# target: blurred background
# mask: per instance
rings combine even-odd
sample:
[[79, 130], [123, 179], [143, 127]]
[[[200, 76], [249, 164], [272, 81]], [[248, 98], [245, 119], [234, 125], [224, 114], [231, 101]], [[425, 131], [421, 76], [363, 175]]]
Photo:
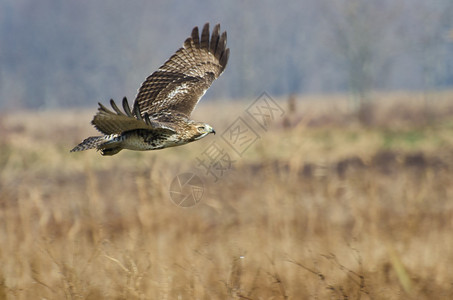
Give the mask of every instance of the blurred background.
[[[176, 1], [112, 0], [106, 1], [0, 0], [0, 299], [390, 299], [453, 299], [453, 2], [449, 0], [345, 0], [261, 1], [249, 0], [209, 1], [198, 0]], [[190, 34], [193, 27], [219, 23], [227, 33], [231, 56], [224, 74], [214, 83], [193, 113], [193, 119], [211, 124], [218, 133], [184, 146], [155, 151], [124, 151], [112, 157], [102, 157], [95, 150], [69, 154], [69, 150], [85, 138], [98, 134], [90, 123], [98, 103], [127, 96], [132, 101], [141, 82], [169, 58]], [[182, 207], [171, 196], [176, 178], [186, 172], [199, 174], [202, 183], [184, 185], [184, 193], [198, 195], [196, 206]], [[216, 146], [227, 169], [217, 170], [218, 181], [196, 162]], [[231, 130], [235, 124], [245, 124], [252, 129], [239, 146], [234, 145]], [[273, 105], [275, 115], [258, 116], [252, 112], [271, 113], [266, 105]]]
[[159, 67], [179, 47], [195, 26], [220, 23], [228, 33], [232, 59], [222, 79], [209, 92], [214, 98], [233, 99], [257, 96], [264, 90], [275, 96], [292, 94], [352, 92], [356, 97], [367, 97], [371, 90], [404, 90], [423, 91], [453, 87], [453, 3], [448, 0], [425, 1], [421, 0], [400, 1], [380, 0], [287, 0], [284, 4], [272, 1], [237, 0], [229, 1], [120, 1], [53, 1], [2, 0], [0, 7], [0, 108], [54, 108], [86, 106], [92, 107], [96, 102], [126, 96], [132, 98], [144, 78]]

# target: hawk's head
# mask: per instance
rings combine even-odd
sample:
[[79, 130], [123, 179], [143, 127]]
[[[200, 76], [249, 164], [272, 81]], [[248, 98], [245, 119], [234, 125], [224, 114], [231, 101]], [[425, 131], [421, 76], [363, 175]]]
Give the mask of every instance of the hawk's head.
[[215, 130], [208, 124], [200, 122], [194, 122], [193, 125], [195, 130], [194, 135], [194, 140], [197, 140], [202, 138], [211, 133], [214, 133], [215, 135]]

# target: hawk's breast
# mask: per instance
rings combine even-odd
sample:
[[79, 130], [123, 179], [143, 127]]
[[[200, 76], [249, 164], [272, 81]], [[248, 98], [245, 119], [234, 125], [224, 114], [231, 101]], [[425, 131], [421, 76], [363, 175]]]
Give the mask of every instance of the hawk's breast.
[[127, 132], [123, 134], [124, 136], [123, 147], [126, 149], [143, 151], [148, 150], [160, 149], [170, 147], [186, 144], [188, 142], [184, 139], [181, 139], [180, 135], [176, 133], [170, 134], [156, 134], [155, 132], [143, 130], [136, 130], [138, 131]]

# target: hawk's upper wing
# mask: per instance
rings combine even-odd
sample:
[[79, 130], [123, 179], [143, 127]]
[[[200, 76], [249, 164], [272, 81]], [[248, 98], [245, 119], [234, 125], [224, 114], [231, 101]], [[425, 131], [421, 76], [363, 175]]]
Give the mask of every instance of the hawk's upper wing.
[[147, 112], [149, 115], [161, 111], [168, 111], [173, 110], [189, 116], [197, 103], [215, 79], [219, 77], [224, 70], [228, 61], [229, 51], [226, 47], [227, 35], [224, 31], [220, 36], [220, 26], [218, 23], [214, 28], [211, 37], [209, 35], [209, 22], [203, 26], [202, 34], [200, 39], [198, 27], [194, 28], [190, 37], [186, 39], [182, 48], [181, 48], [155, 72], [148, 77], [142, 85], [139, 90], [134, 103], [134, 110], [138, 107], [143, 117]]
[[99, 108], [97, 114], [93, 117], [92, 123], [96, 128], [96, 129], [105, 134], [119, 134], [126, 131], [138, 129], [147, 129], [149, 130], [159, 128], [167, 129], [172, 131], [176, 131], [171, 125], [151, 119], [147, 113], [142, 118], [139, 111], [135, 110], [133, 114], [125, 97], [122, 104], [123, 104], [124, 113], [119, 109], [113, 100], [110, 101], [111, 105], [115, 112], [112, 112], [99, 102]]

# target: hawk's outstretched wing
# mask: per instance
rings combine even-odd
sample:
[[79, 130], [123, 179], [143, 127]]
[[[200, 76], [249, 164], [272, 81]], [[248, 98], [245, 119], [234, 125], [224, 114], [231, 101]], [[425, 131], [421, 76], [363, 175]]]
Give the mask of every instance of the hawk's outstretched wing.
[[175, 131], [170, 124], [154, 121], [146, 113], [142, 119], [140, 112], [136, 110], [132, 114], [127, 99], [123, 97], [123, 105], [124, 113], [119, 109], [113, 100], [109, 101], [115, 112], [112, 112], [99, 102], [99, 108], [97, 114], [93, 117], [92, 123], [97, 130], [107, 135], [112, 134], [119, 134], [130, 130], [141, 129], [158, 129], [160, 128]]
[[182, 48], [181, 48], [155, 72], [148, 77], [142, 85], [139, 90], [134, 103], [134, 112], [138, 110], [143, 118], [147, 114], [151, 114], [162, 111], [176, 111], [189, 116], [197, 103], [215, 79], [219, 77], [224, 70], [228, 61], [229, 51], [226, 47], [227, 35], [224, 31], [220, 36], [220, 25], [218, 24], [214, 27], [211, 37], [209, 35], [209, 22], [203, 26], [202, 34], [200, 39], [198, 27], [194, 28], [190, 37], [186, 39]]

